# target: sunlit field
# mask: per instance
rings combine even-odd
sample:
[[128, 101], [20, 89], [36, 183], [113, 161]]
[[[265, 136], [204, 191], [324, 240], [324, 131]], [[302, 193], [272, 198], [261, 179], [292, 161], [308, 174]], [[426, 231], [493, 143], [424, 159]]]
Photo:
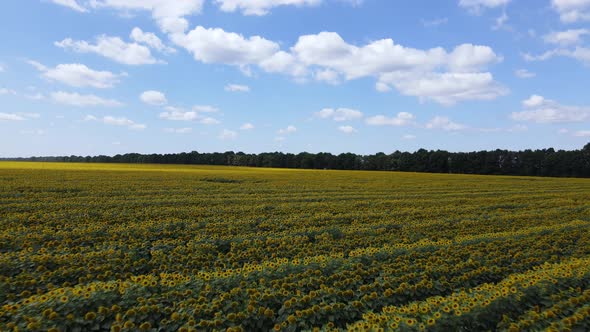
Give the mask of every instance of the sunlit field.
[[165, 165], [82, 164], [0, 162], [0, 330], [65, 331], [223, 331], [380, 330], [427, 331], [542, 330], [590, 330], [590, 179], [572, 179], [318, 170], [302, 170]]

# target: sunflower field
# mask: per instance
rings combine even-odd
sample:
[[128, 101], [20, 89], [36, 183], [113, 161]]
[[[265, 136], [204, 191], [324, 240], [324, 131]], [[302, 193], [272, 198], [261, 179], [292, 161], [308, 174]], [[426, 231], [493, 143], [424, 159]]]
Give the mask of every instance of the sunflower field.
[[0, 331], [442, 331], [590, 331], [590, 179], [568, 179], [384, 172], [274, 169], [198, 166], [0, 162]]

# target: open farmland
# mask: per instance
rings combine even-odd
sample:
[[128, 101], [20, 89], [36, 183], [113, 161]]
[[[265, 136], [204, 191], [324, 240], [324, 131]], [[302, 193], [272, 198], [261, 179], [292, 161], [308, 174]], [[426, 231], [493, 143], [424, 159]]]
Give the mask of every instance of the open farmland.
[[69, 331], [170, 331], [183, 330], [255, 331], [342, 330], [525, 330], [590, 328], [590, 180], [380, 172], [266, 169], [201, 166], [31, 163], [0, 162], [0, 330]]

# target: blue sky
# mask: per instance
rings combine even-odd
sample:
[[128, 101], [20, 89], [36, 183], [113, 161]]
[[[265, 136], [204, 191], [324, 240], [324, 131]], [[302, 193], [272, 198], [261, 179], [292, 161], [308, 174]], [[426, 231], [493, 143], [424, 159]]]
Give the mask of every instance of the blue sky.
[[533, 1], [501, 0], [406, 1], [362, 0], [27, 0], [4, 0], [0, 12], [0, 156], [117, 154], [129, 152], [158, 153], [187, 151], [302, 152], [363, 153], [413, 151], [419, 148], [465, 151], [500, 148], [513, 149], [540, 148], [579, 149], [590, 139], [590, 0], [553, 0]]

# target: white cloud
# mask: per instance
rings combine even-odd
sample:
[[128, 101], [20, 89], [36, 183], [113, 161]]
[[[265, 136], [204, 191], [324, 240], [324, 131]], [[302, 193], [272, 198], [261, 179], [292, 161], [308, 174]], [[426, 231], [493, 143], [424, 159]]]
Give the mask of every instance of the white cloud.
[[539, 95], [531, 95], [530, 97], [522, 102], [523, 106], [526, 107], [531, 108], [540, 107], [545, 101], [544, 97], [543, 97]]
[[285, 74], [290, 75], [300, 80], [309, 72], [305, 64], [301, 63], [293, 54], [288, 53], [284, 51], [278, 51], [268, 58], [261, 61], [258, 65], [264, 70], [268, 72], [275, 73], [281, 73]]
[[192, 108], [192, 110], [196, 112], [207, 113], [214, 113], [219, 111], [219, 109], [213, 106], [207, 105], [194, 105]]
[[268, 14], [273, 7], [292, 5], [293, 6], [312, 6], [319, 5], [323, 0], [215, 0], [216, 4], [218, 4], [221, 10], [227, 12], [241, 11], [245, 15], [255, 15], [259, 16]]
[[573, 50], [567, 51], [562, 54], [564, 56], [572, 58], [581, 62], [585, 65], [590, 66], [590, 48], [582, 47], [577, 47]]
[[528, 69], [519, 69], [515, 71], [515, 75], [519, 78], [524, 79], [528, 78], [532, 78], [536, 76], [536, 74], [527, 70]]
[[37, 93], [33, 94], [29, 94], [25, 95], [25, 97], [31, 100], [41, 100], [45, 99], [45, 95], [44, 95], [40, 93]]
[[346, 134], [352, 134], [358, 132], [355, 128], [349, 125], [344, 125], [346, 126], [340, 126], [339, 125], [338, 130]]
[[411, 140], [416, 139], [416, 136], [414, 135], [409, 134], [402, 136], [402, 139], [407, 140]]
[[124, 117], [123, 117], [104, 116], [106, 117], [103, 117], [102, 122], [108, 125], [120, 126], [124, 126], [129, 128], [127, 129], [136, 130], [142, 130], [146, 128], [146, 125], [142, 124], [139, 124], [131, 120]]
[[237, 132], [231, 130], [225, 129], [220, 133], [219, 138], [223, 140], [231, 140], [237, 138], [238, 134]]
[[333, 70], [329, 69], [322, 69], [324, 70], [319, 70], [315, 72], [314, 78], [318, 81], [322, 81], [327, 83], [329, 84], [336, 85], [340, 83], [341, 82], [340, 75], [339, 73]]
[[39, 62], [33, 61], [29, 61], [27, 62], [43, 73], [42, 77], [52, 81], [57, 81], [73, 87], [83, 87], [106, 88], [110, 88], [119, 83], [122, 76], [126, 76], [125, 73], [119, 75], [108, 71], [98, 71], [91, 69], [85, 65], [81, 64], [60, 64], [53, 68], [49, 68]]
[[19, 112], [17, 114], [26, 118], [32, 119], [36, 119], [41, 117], [42, 116], [38, 113], [33, 113]]
[[491, 48], [487, 46], [468, 44], [463, 44], [454, 48], [454, 49], [448, 56], [448, 63], [447, 65], [450, 70], [456, 72], [472, 72], [480, 70], [487, 67], [489, 65], [503, 61], [502, 57], [495, 54], [495, 53]]
[[51, 99], [55, 102], [66, 105], [78, 107], [115, 107], [124, 106], [121, 102], [111, 99], [104, 99], [100, 97], [90, 94], [84, 95], [76, 93], [69, 93], [60, 91], [51, 93]]
[[163, 31], [168, 33], [185, 31], [188, 27], [188, 21], [184, 18], [187, 16], [201, 13], [204, 0], [178, 0], [174, 1], [166, 0], [93, 0], [89, 2], [93, 8], [109, 8], [125, 12], [132, 11], [150, 11], [153, 17]]
[[34, 129], [32, 130], [22, 130], [21, 129], [20, 134], [24, 135], [37, 136], [42, 136], [46, 134], [47, 133], [45, 130], [41, 129]]
[[195, 60], [207, 63], [220, 63], [241, 66], [253, 64], [259, 64], [263, 61], [273, 56], [279, 49], [278, 44], [258, 36], [246, 38], [238, 33], [226, 32], [222, 29], [218, 28], [207, 29], [201, 26], [198, 26], [187, 34], [175, 34], [171, 35], [172, 40], [178, 45], [183, 47], [193, 54]]
[[103, 35], [97, 37], [96, 44], [92, 44], [85, 41], [75, 41], [70, 38], [67, 38], [59, 42], [53, 43], [58, 47], [71, 50], [78, 53], [94, 53], [123, 64], [132, 65], [154, 64], [160, 62], [153, 57], [148, 47], [135, 43], [127, 43], [120, 38]]
[[339, 108], [335, 109], [331, 108], [325, 108], [313, 114], [315, 117], [323, 119], [331, 119], [338, 122], [354, 120], [359, 119], [363, 117], [363, 113], [359, 111], [354, 109], [344, 108]]
[[36, 113], [24, 113], [20, 112], [16, 113], [6, 113], [0, 112], [0, 121], [23, 121], [29, 119], [36, 119], [40, 117], [40, 114]]
[[198, 120], [198, 123], [206, 125], [214, 125], [222, 123], [218, 120], [214, 118], [210, 117], [205, 117]]
[[424, 27], [436, 27], [440, 25], [447, 24], [449, 20], [447, 19], [449, 18], [445, 17], [443, 18], [438, 18], [430, 20], [426, 20], [422, 19], [421, 22]]
[[[491, 73], [477, 72], [492, 64], [502, 61], [502, 57], [495, 54], [493, 50], [486, 46], [467, 44], [459, 45], [450, 53], [441, 48], [422, 50], [404, 47], [396, 44], [390, 39], [378, 40], [361, 47], [348, 44], [336, 33], [323, 32], [316, 35], [302, 36], [292, 50], [298, 60], [308, 66], [320, 66], [343, 74], [347, 80], [369, 76], [376, 76], [379, 80], [376, 87], [379, 91], [389, 91], [392, 86], [398, 89], [401, 93], [434, 100], [444, 104], [451, 104], [465, 100], [488, 100], [506, 94], [507, 90], [495, 82]], [[438, 72], [437, 69], [445, 69], [451, 72]]]
[[17, 92], [15, 90], [4, 88], [0, 88], [0, 95], [10, 94], [11, 95], [17, 95]]
[[499, 30], [503, 29], [510, 30], [510, 27], [507, 25], [505, 24], [508, 22], [509, 18], [506, 12], [504, 11], [501, 16], [497, 17], [495, 21], [495, 23], [492, 27], [492, 30]]
[[105, 116], [100, 119], [93, 115], [86, 115], [83, 121], [96, 121], [101, 122], [108, 125], [119, 126], [124, 126], [131, 130], [142, 130], [148, 127], [143, 124], [136, 123], [136, 122], [131, 120], [124, 117]]
[[4, 72], [5, 70], [4, 66], [1, 64], [0, 65], [0, 72]]
[[201, 124], [210, 125], [218, 124], [221, 122], [216, 119], [211, 117], [205, 116], [199, 113], [208, 113], [217, 111], [217, 109], [211, 106], [201, 105], [196, 106], [190, 111], [185, 110], [181, 108], [170, 106], [165, 107], [165, 112], [160, 113], [160, 118], [168, 120], [181, 121], [195, 121]]
[[134, 41], [138, 43], [144, 44], [160, 52], [167, 53], [175, 53], [176, 51], [175, 49], [164, 45], [160, 38], [153, 33], [141, 31], [143, 30], [135, 26], [130, 35], [130, 38]]
[[291, 125], [290, 125], [285, 128], [278, 130], [277, 134], [282, 135], [294, 133], [298, 130], [297, 129], [295, 126]]
[[423, 73], [401, 72], [395, 72], [381, 75], [379, 83], [386, 87], [393, 86], [402, 94], [411, 96], [415, 96], [425, 100], [433, 100], [445, 106], [450, 106], [462, 101], [471, 100], [491, 100], [509, 93], [509, 90], [495, 82], [491, 73]]
[[250, 90], [250, 88], [249, 87], [245, 85], [233, 84], [229, 84], [224, 87], [225, 92], [226, 91], [233, 92], [249, 92]]
[[193, 111], [186, 111], [179, 109], [166, 108], [168, 109], [164, 112], [161, 112], [159, 116], [163, 119], [169, 120], [182, 121], [192, 121], [198, 119], [199, 117], [198, 113]]
[[424, 51], [416, 49], [406, 48], [400, 45], [395, 45], [392, 39], [384, 39], [372, 42], [366, 46], [358, 47], [347, 43], [335, 32], [322, 32], [315, 35], [308, 35], [300, 36], [297, 42], [292, 48], [293, 55], [307, 66], [318, 66], [330, 69], [344, 74], [348, 80], [378, 74], [382, 72], [414, 68], [418, 66], [433, 68], [443, 63], [446, 53], [441, 47]]
[[414, 122], [415, 116], [408, 112], [400, 112], [394, 117], [389, 117], [382, 115], [377, 115], [366, 119], [366, 123], [369, 125], [378, 126], [386, 126], [384, 125], [393, 126], [403, 126], [411, 124]]
[[590, 0], [551, 0], [552, 6], [557, 12], [560, 16], [560, 20], [565, 23], [574, 23], [580, 21], [586, 21], [590, 20]]
[[0, 121], [22, 121], [26, 119], [22, 116], [14, 113], [6, 113], [0, 112]]
[[[396, 43], [391, 39], [383, 39], [371, 42], [363, 46], [355, 46], [344, 41], [337, 33], [331, 32], [300, 36], [296, 44], [287, 51], [281, 50], [279, 44], [259, 36], [247, 37], [220, 29], [209, 29], [199, 26], [187, 34], [177, 33], [169, 35], [174, 43], [188, 50], [196, 60], [205, 63], [216, 63], [236, 66], [241, 70], [250, 73], [254, 65], [267, 72], [287, 74], [293, 76], [297, 82], [305, 82], [310, 75], [317, 80], [334, 84], [339, 83], [341, 79], [350, 80], [366, 77], [377, 77], [379, 81], [376, 86], [379, 91], [387, 91], [393, 87], [404, 87], [422, 83], [445, 84], [445, 89], [451, 92], [450, 96], [443, 95], [413, 94], [401, 91], [405, 94], [418, 96], [449, 104], [464, 100], [488, 100], [506, 94], [507, 90], [495, 82], [491, 73], [482, 71], [491, 65], [503, 61], [502, 56], [497, 55], [490, 47], [482, 45], [462, 44], [449, 51], [439, 47], [424, 50], [405, 47]], [[395, 77], [396, 84], [392, 81], [388, 82], [388, 77]], [[446, 92], [439, 89], [434, 92]]]
[[194, 130], [191, 128], [187, 127], [185, 128], [165, 128], [164, 131], [168, 133], [183, 134], [188, 134], [192, 132]]
[[555, 44], [563, 46], [574, 45], [581, 43], [581, 38], [582, 36], [590, 34], [590, 30], [586, 29], [571, 29], [563, 31], [552, 32], [543, 36], [543, 40], [547, 43]]
[[533, 95], [522, 102], [525, 110], [520, 112], [514, 112], [510, 115], [512, 119], [518, 121], [524, 121], [540, 123], [554, 123], [577, 122], [582, 122], [590, 120], [590, 107], [574, 106], [563, 105], [553, 100], [547, 99], [542, 96], [537, 95]]
[[255, 126], [253, 124], [249, 123], [244, 123], [241, 127], [240, 125], [240, 130], [251, 130], [255, 128]]
[[89, 11], [85, 8], [79, 5], [76, 0], [49, 0], [55, 4], [70, 8], [71, 9], [80, 12], [85, 12]]
[[456, 131], [461, 130], [466, 128], [466, 126], [458, 123], [453, 122], [447, 117], [440, 116], [436, 116], [427, 123], [426, 126], [427, 129], [441, 129], [447, 131]]
[[590, 137], [590, 130], [579, 130], [581, 131], [576, 131], [574, 134], [574, 136], [579, 137]]
[[168, 103], [165, 94], [159, 91], [151, 90], [143, 92], [140, 96], [140, 100], [145, 103], [149, 105], [158, 106], [162, 106]]
[[481, 13], [482, 10], [486, 8], [494, 8], [507, 5], [511, 0], [459, 0], [459, 6], [463, 8], [468, 10], [470, 13], [477, 14]]

